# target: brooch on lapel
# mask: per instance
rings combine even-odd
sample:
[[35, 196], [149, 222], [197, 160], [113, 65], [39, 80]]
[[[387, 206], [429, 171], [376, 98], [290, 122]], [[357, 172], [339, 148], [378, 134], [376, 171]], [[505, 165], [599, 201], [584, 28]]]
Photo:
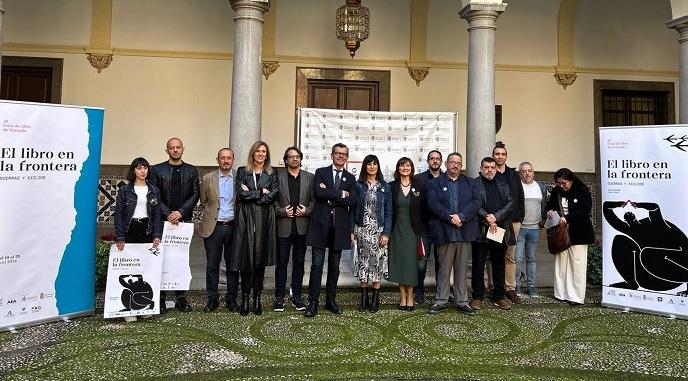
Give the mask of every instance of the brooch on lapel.
[[413, 194], [415, 197], [419, 197], [420, 193], [421, 192], [416, 191], [415, 188], [412, 188], [411, 190]]
[[346, 177], [342, 177], [342, 181], [346, 181]]
[[573, 199], [573, 202], [576, 203], [579, 201], [577, 199]]
[[447, 187], [443, 187], [443, 191], [446, 192], [447, 191]]
[[150, 203], [153, 207], [154, 206], [158, 204], [158, 200], [156, 198], [152, 198], [150, 201]]
[[381, 188], [380, 190], [381, 192], [385, 192], [385, 188]]

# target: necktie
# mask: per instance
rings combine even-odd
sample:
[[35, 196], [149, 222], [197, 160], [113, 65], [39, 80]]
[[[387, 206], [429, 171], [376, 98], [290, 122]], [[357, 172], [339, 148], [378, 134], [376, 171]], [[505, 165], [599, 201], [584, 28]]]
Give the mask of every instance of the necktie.
[[342, 170], [335, 170], [336, 172], [335, 183], [334, 185], [335, 189], [339, 189], [341, 182]]

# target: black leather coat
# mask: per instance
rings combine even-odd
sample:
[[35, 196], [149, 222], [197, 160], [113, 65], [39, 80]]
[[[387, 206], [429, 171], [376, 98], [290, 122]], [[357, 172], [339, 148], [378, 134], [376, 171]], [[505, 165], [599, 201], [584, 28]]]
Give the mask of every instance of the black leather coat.
[[[195, 166], [183, 162], [180, 171], [182, 188], [181, 193], [182, 204], [178, 210], [182, 215], [181, 221], [185, 222], [191, 222], [193, 215], [193, 210], [197, 204], [200, 196], [198, 171]], [[153, 166], [150, 176], [149, 181], [160, 190], [160, 206], [163, 219], [166, 219], [173, 210], [169, 209], [170, 191], [170, 184], [173, 167], [166, 161]]]
[[[137, 196], [135, 192], [133, 182], [119, 187], [117, 195], [115, 207], [114, 220], [114, 224], [117, 241], [124, 241], [137, 204]], [[148, 183], [147, 202], [146, 204], [148, 217], [148, 224], [146, 230], [146, 234], [152, 234], [154, 238], [162, 238], [163, 226], [163, 221], [161, 220], [160, 201], [159, 203], [160, 196], [158, 188]]]

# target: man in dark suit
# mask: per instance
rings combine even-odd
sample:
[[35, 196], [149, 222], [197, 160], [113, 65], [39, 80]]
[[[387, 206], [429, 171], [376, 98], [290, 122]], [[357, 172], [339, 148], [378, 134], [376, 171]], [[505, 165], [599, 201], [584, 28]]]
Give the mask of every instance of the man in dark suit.
[[[496, 177], [496, 161], [491, 157], [486, 157], [481, 161], [480, 174], [475, 180], [478, 191], [480, 203], [480, 208], [478, 212], [478, 219], [481, 227], [480, 238], [473, 243], [472, 262], [472, 285], [473, 299], [470, 304], [471, 309], [480, 310], [485, 293], [484, 278], [485, 261], [488, 256], [492, 259], [492, 274], [494, 285], [492, 296], [493, 303], [502, 310], [509, 310], [510, 306], [506, 299], [504, 259], [508, 245], [514, 245], [515, 241], [511, 217], [511, 212], [514, 204], [508, 184]], [[505, 230], [501, 243], [487, 238], [488, 231], [494, 235], [497, 231], [497, 226]]]
[[337, 143], [332, 147], [331, 156], [333, 164], [316, 170], [312, 187], [315, 200], [306, 239], [306, 245], [311, 246], [312, 254], [309, 287], [309, 304], [305, 313], [305, 317], [314, 317], [318, 311], [322, 272], [325, 256], [325, 249], [329, 248], [328, 271], [326, 285], [326, 309], [336, 314], [342, 314], [343, 310], [336, 302], [336, 288], [338, 280], [341, 251], [350, 249], [353, 233], [352, 219], [351, 214], [356, 203], [355, 177], [344, 168], [348, 158], [349, 152], [348, 147], [342, 143]]
[[275, 271], [275, 299], [273, 310], [279, 312], [284, 310], [285, 287], [290, 253], [292, 251], [292, 306], [300, 312], [306, 308], [301, 298], [304, 269], [304, 261], [306, 250], [306, 234], [314, 202], [312, 195], [313, 174], [300, 168], [303, 154], [297, 147], [288, 147], [285, 152], [283, 158], [287, 170], [279, 172], [278, 177], [280, 192], [276, 203], [277, 229], [277, 242], [278, 256]]
[[438, 271], [436, 280], [437, 284], [437, 290], [434, 304], [429, 309], [429, 314], [437, 314], [447, 307], [449, 301], [450, 285], [450, 277], [453, 269], [454, 277], [454, 298], [458, 311], [467, 315], [477, 314], [468, 304], [467, 277], [467, 266], [468, 260], [471, 256], [471, 242], [478, 238], [477, 214], [480, 207], [478, 191], [473, 180], [465, 176], [461, 175], [462, 157], [459, 153], [455, 152], [448, 155], [446, 162], [446, 172], [429, 182], [428, 195], [428, 205], [431, 215], [430, 229], [434, 242], [437, 246]]

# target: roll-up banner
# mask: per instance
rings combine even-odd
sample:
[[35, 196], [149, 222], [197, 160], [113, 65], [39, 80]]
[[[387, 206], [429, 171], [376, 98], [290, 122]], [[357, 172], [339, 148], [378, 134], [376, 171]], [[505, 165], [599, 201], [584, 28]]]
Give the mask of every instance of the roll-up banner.
[[617, 127], [600, 128], [600, 140], [603, 253], [603, 280], [602, 303], [607, 306], [683, 318], [688, 318], [688, 239], [686, 235], [688, 231], [688, 172], [685, 164], [688, 160], [688, 125], [671, 125], [667, 126]]
[[438, 150], [445, 155], [456, 150], [456, 123], [458, 112], [386, 112], [299, 108], [299, 121], [298, 142], [304, 155], [303, 169], [313, 172], [317, 169], [331, 164], [331, 147], [340, 141], [348, 146], [350, 155], [347, 164], [347, 170], [357, 177], [361, 161], [369, 154], [374, 154], [379, 158], [382, 172], [386, 179], [392, 180], [397, 160], [405, 156], [410, 158], [416, 165], [416, 174], [427, 169], [426, 158], [429, 151]]
[[97, 108], [4, 101], [0, 101], [0, 223], [0, 329], [10, 329], [57, 319], [94, 313], [95, 255], [95, 228], [102, 131], [104, 110]]

